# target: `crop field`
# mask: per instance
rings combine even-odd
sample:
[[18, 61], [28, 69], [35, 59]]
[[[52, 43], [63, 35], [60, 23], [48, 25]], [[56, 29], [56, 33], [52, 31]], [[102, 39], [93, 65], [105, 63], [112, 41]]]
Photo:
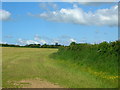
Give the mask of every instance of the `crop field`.
[[[84, 68], [86, 67], [82, 68], [77, 64], [72, 62], [73, 61], [51, 58], [50, 55], [57, 52], [58, 50], [59, 49], [41, 48], [24, 48], [6, 47], [2, 47], [2, 87], [5, 88], [114, 88], [118, 87], [117, 82], [119, 82], [115, 79], [110, 79], [99, 77], [99, 75], [103, 72], [96, 72], [90, 68], [88, 72], [88, 69], [90, 67]], [[90, 72], [91, 70], [91, 74]]]

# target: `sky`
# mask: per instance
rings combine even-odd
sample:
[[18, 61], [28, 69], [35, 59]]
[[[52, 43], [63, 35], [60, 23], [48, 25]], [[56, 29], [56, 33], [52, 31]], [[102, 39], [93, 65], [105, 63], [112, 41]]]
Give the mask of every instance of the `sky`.
[[105, 41], [109, 42], [112, 41], [118, 40], [118, 7], [117, 3], [90, 3], [70, 2], [3, 2], [2, 5], [2, 9], [0, 9], [0, 19], [2, 22], [2, 41], [0, 41], [0, 43], [17, 44], [21, 45], [32, 44], [51, 44], [58, 43], [64, 45], [68, 45], [72, 42], [83, 43], [99, 43]]

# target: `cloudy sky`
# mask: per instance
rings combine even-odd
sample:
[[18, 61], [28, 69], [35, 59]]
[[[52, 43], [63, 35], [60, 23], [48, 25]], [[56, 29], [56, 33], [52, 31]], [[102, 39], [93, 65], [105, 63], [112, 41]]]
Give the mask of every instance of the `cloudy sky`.
[[1, 10], [0, 8], [0, 19], [2, 22], [2, 39], [1, 43], [18, 44], [22, 45], [34, 43], [37, 44], [42, 44], [46, 43], [49, 44], [53, 44], [57, 42], [61, 44], [67, 45], [71, 42], [86, 43], [99, 43], [103, 41], [114, 41], [118, 39], [118, 7], [117, 3], [83, 3], [61, 2], [55, 2], [57, 3], [51, 2], [46, 2], [48, 3], [42, 2], [4, 2], [2, 8]]

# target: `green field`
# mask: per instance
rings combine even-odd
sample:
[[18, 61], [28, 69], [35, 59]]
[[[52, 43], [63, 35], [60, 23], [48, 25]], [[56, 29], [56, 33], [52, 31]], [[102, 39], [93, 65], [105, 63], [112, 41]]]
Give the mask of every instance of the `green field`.
[[35, 48], [25, 48], [3, 47], [2, 50], [2, 63], [2, 83], [4, 88], [12, 88], [21, 87], [23, 86], [14, 84], [14, 82], [18, 82], [22, 80], [39, 78], [47, 81], [52, 83], [56, 83], [60, 86], [66, 88], [113, 88], [117, 87], [117, 81], [115, 80], [108, 79], [102, 78], [91, 73], [78, 66], [74, 63], [72, 63], [67, 60], [61, 60], [53, 59], [49, 57], [52, 53], [54, 53], [58, 51], [57, 49], [53, 49]]

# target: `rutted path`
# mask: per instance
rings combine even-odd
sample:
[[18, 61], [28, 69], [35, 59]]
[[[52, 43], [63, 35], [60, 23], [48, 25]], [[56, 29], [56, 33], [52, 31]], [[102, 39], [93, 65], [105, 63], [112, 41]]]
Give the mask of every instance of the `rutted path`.
[[36, 79], [24, 80], [20, 81], [21, 85], [22, 83], [22, 88], [61, 88], [59, 85], [51, 83], [52, 82], [45, 81], [41, 79], [37, 78]]

